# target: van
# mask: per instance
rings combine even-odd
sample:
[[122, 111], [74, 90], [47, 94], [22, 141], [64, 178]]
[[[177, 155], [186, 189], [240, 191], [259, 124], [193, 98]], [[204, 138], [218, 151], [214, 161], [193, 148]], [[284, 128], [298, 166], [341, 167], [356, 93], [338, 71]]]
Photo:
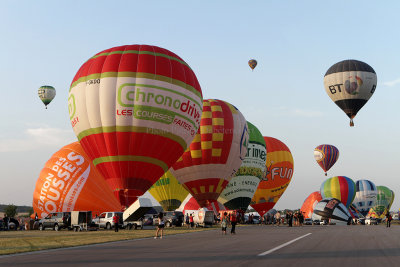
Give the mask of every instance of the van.
[[209, 227], [213, 225], [214, 221], [214, 212], [205, 208], [202, 208], [198, 210], [185, 210], [185, 214], [189, 215], [189, 217], [192, 213], [193, 217], [193, 221], [196, 226], [198, 226]]

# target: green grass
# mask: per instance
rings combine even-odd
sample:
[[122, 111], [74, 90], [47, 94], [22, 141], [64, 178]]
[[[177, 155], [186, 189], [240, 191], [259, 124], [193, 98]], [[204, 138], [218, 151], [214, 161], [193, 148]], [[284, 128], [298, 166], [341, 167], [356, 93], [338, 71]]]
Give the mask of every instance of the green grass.
[[[58, 231], [58, 232], [50, 230], [42, 231], [0, 231], [0, 255], [12, 254], [16, 253], [36, 251], [50, 249], [78, 246], [115, 241], [128, 240], [142, 238], [146, 238], [155, 236], [155, 229], [145, 229], [141, 230], [121, 230], [118, 232], [104, 230], [83, 232], [76, 232], [64, 230]], [[178, 234], [211, 230], [215, 229], [220, 227], [189, 229], [185, 227], [177, 227], [175, 228], [168, 228], [164, 230], [164, 235], [171, 235]]]

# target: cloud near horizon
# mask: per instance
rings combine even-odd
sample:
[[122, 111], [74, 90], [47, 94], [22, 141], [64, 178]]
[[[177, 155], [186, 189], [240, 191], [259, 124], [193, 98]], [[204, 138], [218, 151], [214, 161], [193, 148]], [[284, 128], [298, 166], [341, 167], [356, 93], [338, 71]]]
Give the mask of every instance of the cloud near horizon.
[[385, 86], [392, 87], [398, 84], [400, 84], [400, 78], [392, 81], [385, 82], [383, 83]]
[[18, 152], [29, 151], [45, 147], [61, 147], [74, 141], [76, 141], [76, 138], [71, 130], [62, 129], [58, 128], [42, 127], [36, 128], [29, 128], [24, 131], [23, 137], [19, 138], [12, 138], [4, 139], [0, 140], [0, 153], [7, 152]]

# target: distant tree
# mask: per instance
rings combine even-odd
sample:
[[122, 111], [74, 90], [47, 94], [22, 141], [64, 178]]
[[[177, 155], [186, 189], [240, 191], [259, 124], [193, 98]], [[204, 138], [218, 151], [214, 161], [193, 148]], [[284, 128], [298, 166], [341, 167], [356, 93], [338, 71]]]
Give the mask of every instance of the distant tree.
[[33, 207], [31, 207], [28, 212], [29, 214], [30, 217], [34, 212]]
[[15, 217], [13, 216], [17, 215], [17, 206], [16, 206], [12, 204], [9, 205], [4, 208], [4, 212], [7, 217]]

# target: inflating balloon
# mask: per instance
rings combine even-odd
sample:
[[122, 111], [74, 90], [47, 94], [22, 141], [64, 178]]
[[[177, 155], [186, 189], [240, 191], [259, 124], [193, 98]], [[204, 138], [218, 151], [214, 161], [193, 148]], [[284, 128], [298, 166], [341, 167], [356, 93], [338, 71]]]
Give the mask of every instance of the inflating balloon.
[[374, 183], [368, 180], [360, 180], [356, 181], [356, 195], [353, 201], [353, 205], [358, 209], [363, 216], [366, 216], [371, 208], [374, 206], [377, 200], [377, 196], [378, 192], [377, 188]]
[[200, 129], [189, 147], [172, 167], [170, 171], [198, 202], [201, 207], [208, 207], [212, 202], [216, 202], [220, 194], [240, 167], [247, 151], [248, 140], [249, 136], [247, 123], [241, 112], [231, 104], [220, 100], [210, 100], [203, 100], [203, 113], [201, 119]]
[[312, 216], [313, 211], [317, 203], [322, 200], [322, 197], [319, 191], [315, 191], [308, 196], [303, 203], [302, 208], [301, 206], [301, 211], [304, 215], [304, 218], [311, 218]]
[[336, 162], [339, 156], [339, 151], [335, 146], [326, 144], [325, 144], [317, 146], [314, 150], [314, 157], [317, 162], [324, 171], [325, 172], [325, 176], [327, 176], [327, 172]]
[[53, 100], [56, 95], [56, 91], [54, 87], [46, 85], [42, 86], [38, 89], [38, 95], [41, 100], [45, 106], [46, 110], [47, 109], [47, 105]]
[[394, 199], [394, 192], [387, 187], [385, 186], [377, 186], [377, 199], [374, 206], [369, 210], [368, 217], [384, 218], [388, 210], [389, 212]]
[[266, 158], [266, 148], [265, 141], [261, 133], [254, 125], [249, 122], [247, 122], [249, 129], [249, 142], [246, 155], [239, 169], [222, 192], [218, 200], [221, 203], [229, 210], [241, 210], [245, 212], [250, 204], [252, 198], [264, 174]]
[[352, 217], [347, 207], [336, 198], [327, 198], [323, 199], [315, 206], [314, 211], [312, 216], [312, 220], [319, 220], [321, 221], [330, 220], [330, 223], [334, 224], [343, 225], [351, 225]]
[[257, 65], [257, 61], [254, 59], [252, 59], [248, 61], [248, 64], [253, 71], [254, 69]]
[[377, 76], [373, 68], [366, 63], [356, 60], [345, 60], [335, 64], [329, 68], [324, 77], [324, 83], [325, 89], [330, 98], [343, 110], [350, 119], [350, 126], [354, 126], [353, 120], [358, 112], [368, 101], [375, 91], [377, 84]]
[[276, 203], [285, 191], [289, 184], [293, 175], [293, 157], [288, 147], [284, 143], [277, 139], [270, 137], [264, 137], [267, 152], [266, 167], [266, 172], [255, 193], [251, 202], [251, 206], [262, 216], [271, 209], [273, 208]]
[[33, 195], [33, 210], [42, 218], [53, 212], [66, 212], [76, 210], [90, 210], [95, 214], [99, 214], [105, 211], [121, 211], [121, 206], [102, 176], [96, 169], [78, 141], [65, 146], [51, 156], [51, 158], [47, 161], [38, 178]]
[[326, 180], [321, 184], [320, 191], [322, 198], [337, 198], [348, 208], [352, 203], [356, 193], [356, 189], [355, 184], [353, 180], [345, 176], [336, 176], [330, 178]]
[[178, 181], [168, 170], [149, 190], [149, 192], [160, 204], [165, 211], [172, 211], [176, 209], [181, 205], [183, 200], [187, 197], [189, 193]]
[[169, 168], [181, 156], [193, 139], [199, 127], [202, 110], [202, 92], [194, 72], [182, 59], [173, 53], [160, 47], [144, 45], [128, 45], [112, 48], [98, 53], [83, 64], [72, 81], [68, 99], [70, 120], [76, 135], [94, 164], [103, 175], [123, 206], [128, 206], [147, 191]]

